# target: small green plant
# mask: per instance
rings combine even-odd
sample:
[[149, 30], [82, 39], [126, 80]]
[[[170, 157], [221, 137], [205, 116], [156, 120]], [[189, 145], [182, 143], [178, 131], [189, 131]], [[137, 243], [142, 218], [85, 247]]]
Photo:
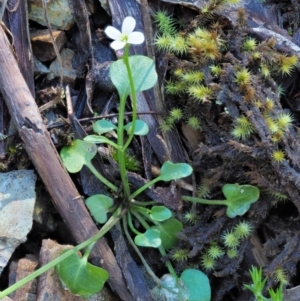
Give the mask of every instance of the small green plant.
[[[202, 301], [209, 301], [211, 297], [211, 291], [208, 278], [204, 273], [195, 269], [185, 269], [178, 278], [170, 260], [166, 259], [165, 263], [171, 277], [172, 287], [156, 277], [137, 247], [147, 247], [156, 248], [165, 259], [168, 250], [176, 248], [178, 241], [177, 233], [183, 229], [182, 223], [174, 217], [174, 213], [164, 206], [157, 206], [154, 201], [146, 202], [137, 199], [146, 189], [160, 181], [167, 182], [190, 176], [193, 168], [188, 164], [165, 161], [161, 168], [159, 176], [153, 179], [134, 191], [129, 184], [127, 172], [128, 166], [128, 149], [135, 135], [140, 136], [146, 135], [149, 130], [148, 126], [144, 121], [137, 119], [137, 93], [151, 88], [155, 85], [157, 78], [154, 61], [147, 57], [140, 55], [129, 56], [129, 50], [130, 44], [142, 44], [145, 36], [140, 32], [133, 32], [136, 23], [133, 17], [125, 17], [122, 26], [122, 32], [111, 26], [106, 27], [105, 33], [114, 40], [110, 46], [115, 50], [120, 51], [125, 48], [118, 60], [111, 65], [110, 72], [110, 77], [118, 92], [120, 100], [118, 122], [117, 126], [108, 120], [99, 120], [93, 125], [93, 129], [96, 134], [87, 136], [84, 140], [75, 139], [70, 145], [62, 148], [60, 155], [67, 170], [71, 173], [78, 173], [84, 165], [92, 172], [97, 179], [107, 186], [111, 193], [94, 195], [86, 199], [86, 205], [95, 221], [103, 225], [97, 234], [74, 248], [65, 252], [60, 256], [51, 262], [0, 293], [0, 298], [4, 297], [49, 269], [55, 267], [62, 281], [71, 292], [87, 298], [100, 291], [109, 277], [107, 270], [88, 264], [88, 258], [95, 243], [102, 237], [117, 223], [121, 221], [127, 239], [137, 253], [149, 273], [158, 285], [158, 289], [163, 288], [178, 295], [182, 293], [185, 297], [177, 300], [200, 300], [197, 296], [201, 296]], [[259, 197], [259, 189], [250, 185], [227, 184], [222, 187], [226, 200], [212, 200], [183, 196], [182, 200], [211, 205], [227, 205], [227, 216], [232, 218], [238, 215], [243, 215]], [[114, 150], [122, 184], [120, 189], [97, 171], [91, 162], [97, 152], [97, 144], [106, 144]], [[198, 28], [188, 39], [190, 44], [194, 38], [201, 41], [201, 52], [205, 51], [205, 59], [213, 60], [219, 57], [219, 48], [223, 42], [217, 34]], [[213, 90], [209, 87], [197, 84], [201, 80], [202, 74], [198, 72], [182, 73], [178, 71], [176, 76], [181, 78], [180, 84], [188, 82], [193, 84], [187, 89], [191, 96], [203, 102], [207, 101], [213, 96]], [[183, 41], [174, 36], [173, 26], [174, 22], [161, 14], [157, 14], [158, 28], [169, 28], [165, 36], [173, 38], [166, 48], [180, 54], [189, 51]], [[214, 259], [223, 255], [223, 250], [216, 245], [211, 245], [206, 256], [202, 258], [202, 263], [205, 269], [213, 269]], [[132, 116], [131, 122], [125, 124], [124, 120], [126, 101], [131, 96]], [[171, 118], [166, 125], [170, 126], [182, 116], [180, 110], [174, 109], [171, 113]], [[187, 259], [186, 251], [173, 252], [172, 258], [177, 261]], [[115, 206], [113, 196], [117, 194], [124, 201]], [[247, 228], [245, 224], [241, 231], [238, 241], [246, 236]], [[173, 82], [169, 84], [169, 91], [180, 91]], [[115, 141], [105, 137], [108, 132], [114, 132]], [[190, 126], [199, 128], [200, 124], [199, 120], [194, 120]], [[85, 247], [84, 255], [80, 257], [77, 252]], [[235, 248], [231, 245], [227, 243], [228, 247]], [[198, 53], [190, 54], [196, 57]], [[189, 217], [190, 222], [195, 218]]]
[[267, 277], [263, 279], [262, 276], [262, 268], [253, 267], [250, 271], [250, 275], [252, 280], [252, 284], [248, 285], [249, 284], [244, 284], [245, 289], [246, 288], [252, 292], [254, 296], [256, 301], [283, 301], [283, 284], [281, 283], [278, 289], [275, 291], [272, 289], [268, 289], [268, 292], [271, 298], [268, 298], [264, 297], [263, 292], [264, 294], [264, 289], [267, 279]]
[[[163, 164], [159, 176], [136, 190], [132, 192], [127, 176], [126, 157], [128, 148], [135, 135], [146, 135], [149, 129], [146, 123], [141, 120], [137, 119], [137, 93], [149, 89], [155, 85], [157, 78], [154, 61], [147, 57], [139, 55], [129, 56], [129, 44], [141, 44], [144, 40], [144, 35], [139, 32], [133, 32], [136, 23], [133, 17], [126, 17], [123, 23], [121, 32], [117, 29], [109, 26], [105, 30], [106, 34], [114, 40], [111, 44], [112, 49], [119, 50], [125, 48], [122, 57], [111, 65], [110, 72], [110, 77], [118, 92], [120, 99], [118, 126], [107, 120], [99, 120], [93, 125], [93, 129], [97, 134], [88, 136], [83, 140], [74, 140], [71, 145], [64, 147], [61, 151], [61, 157], [65, 166], [70, 173], [77, 173], [85, 166], [104, 184], [115, 194], [119, 193], [124, 201], [115, 208], [113, 198], [109, 195], [95, 195], [88, 198], [86, 204], [94, 219], [99, 223], [104, 224], [98, 234], [76, 247], [67, 251], [50, 263], [19, 282], [0, 293], [0, 299], [52, 267], [56, 266], [56, 270], [65, 286], [73, 293], [87, 298], [100, 291], [109, 277], [108, 271], [88, 263], [88, 257], [95, 243], [99, 239], [117, 223], [121, 220], [125, 234], [135, 250], [137, 246], [157, 248], [162, 256], [166, 256], [166, 250], [173, 248], [177, 245], [178, 240], [176, 233], [182, 230], [183, 224], [173, 217], [173, 213], [167, 207], [154, 205], [149, 208], [149, 202], [135, 201], [137, 197], [146, 189], [159, 181], [166, 182], [179, 179], [191, 175], [192, 169], [190, 165], [183, 163], [174, 164], [168, 161]], [[97, 171], [91, 161], [97, 153], [96, 143], [105, 143], [115, 150], [123, 188], [121, 193], [116, 185], [108, 180]], [[199, 272], [204, 279], [201, 286], [203, 290], [204, 283], [208, 298], [204, 300], [210, 300], [210, 289], [208, 278], [199, 271], [190, 269], [184, 270], [179, 278], [168, 259], [166, 265], [175, 282], [177, 287], [184, 285], [189, 291], [189, 295], [198, 294], [200, 290], [190, 283], [191, 277], [196, 279]], [[124, 124], [125, 105], [129, 95], [131, 96], [132, 112], [132, 119], [130, 123]], [[118, 141], [113, 141], [107, 138], [104, 134], [114, 131]], [[154, 275], [139, 251], [138, 253], [150, 275]], [[76, 252], [85, 247], [85, 252], [82, 258]], [[161, 286], [165, 284], [155, 276], [154, 280]], [[136, 229], [133, 219], [137, 220], [141, 226]], [[135, 235], [133, 241], [128, 229]], [[108, 220], [108, 213], [112, 212], [112, 216]]]

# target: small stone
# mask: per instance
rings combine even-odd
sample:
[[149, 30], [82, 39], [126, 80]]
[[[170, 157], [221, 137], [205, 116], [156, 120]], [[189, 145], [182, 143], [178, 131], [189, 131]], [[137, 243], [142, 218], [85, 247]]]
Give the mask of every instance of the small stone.
[[[38, 264], [38, 261], [35, 255], [27, 255], [26, 257], [21, 259], [17, 262], [13, 261], [10, 265], [9, 272], [9, 286], [13, 285], [13, 284], [31, 274], [36, 268]], [[13, 300], [17, 300], [36, 301], [37, 279], [34, 280], [26, 284], [16, 291], [8, 296]]]
[[[71, 9], [69, 5], [69, 0], [49, 0], [44, 2], [48, 3], [47, 4], [47, 15], [52, 29], [56, 29], [67, 30], [71, 28], [74, 23], [74, 19], [73, 18]], [[43, 4], [41, 0], [28, 0], [29, 19], [38, 23], [44, 26], [47, 26], [44, 16]]]
[[34, 58], [33, 62], [34, 60], [34, 71], [35, 75], [49, 74], [48, 73], [50, 72], [48, 68], [43, 64], [35, 57], [32, 58]]
[[[46, 30], [38, 30], [31, 33], [30, 36], [32, 44], [33, 53], [38, 60], [42, 62], [49, 61], [51, 61], [56, 58], [56, 54], [53, 45], [52, 41], [51, 36], [48, 29], [44, 29]], [[53, 36], [56, 46], [60, 52], [67, 40], [65, 33], [62, 31], [54, 30], [56, 31], [52, 31]]]
[[36, 195], [35, 190], [35, 186], [36, 176], [33, 170], [19, 170], [6, 173], [0, 173], [0, 275], [3, 269], [7, 264], [13, 252], [19, 245], [27, 240], [27, 235], [32, 228], [34, 207]]
[[[65, 48], [60, 52], [62, 63], [62, 68], [64, 83], [66, 83], [72, 86], [77, 76], [77, 71], [73, 68], [72, 64], [72, 60], [74, 56], [74, 51], [70, 50], [72, 49]], [[48, 80], [51, 80], [56, 77], [60, 77], [60, 68], [59, 63], [57, 58], [50, 66], [50, 72], [47, 77]]]

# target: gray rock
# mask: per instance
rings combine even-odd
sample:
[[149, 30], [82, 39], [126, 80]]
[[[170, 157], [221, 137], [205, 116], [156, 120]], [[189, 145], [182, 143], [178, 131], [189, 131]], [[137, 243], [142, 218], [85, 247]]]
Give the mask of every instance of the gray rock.
[[[51, 0], [47, 2], [47, 13], [49, 21], [51, 25], [52, 29], [57, 29], [66, 30], [70, 29], [74, 22], [71, 9], [70, 8], [68, 0]], [[29, 19], [34, 21], [40, 24], [45, 26], [47, 25], [44, 17], [44, 13], [42, 4], [42, 0], [28, 0]]]
[[34, 208], [36, 194], [35, 191], [35, 186], [36, 176], [33, 170], [19, 170], [6, 173], [0, 173], [0, 275], [3, 269], [7, 264], [12, 254], [17, 247], [27, 239], [27, 235], [31, 229], [32, 225], [32, 219]]

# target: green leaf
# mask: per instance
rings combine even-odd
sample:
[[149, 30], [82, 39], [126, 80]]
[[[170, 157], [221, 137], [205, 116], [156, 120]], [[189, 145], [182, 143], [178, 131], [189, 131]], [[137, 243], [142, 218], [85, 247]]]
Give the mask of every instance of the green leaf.
[[98, 120], [98, 121], [94, 123], [93, 128], [94, 131], [100, 135], [111, 131], [113, 130], [117, 130], [117, 128], [112, 122], [105, 120]]
[[[140, 55], [129, 56], [129, 63], [132, 74], [134, 85], [135, 91], [140, 92], [152, 88], [156, 84], [157, 78], [157, 74], [155, 68], [155, 64], [153, 60], [148, 57]], [[131, 93], [130, 84], [126, 67], [124, 61], [120, 59], [116, 61], [111, 65], [110, 70], [110, 76], [113, 83], [117, 89], [121, 98], [126, 97]]]
[[86, 204], [90, 211], [93, 217], [97, 222], [102, 224], [106, 222], [107, 220], [107, 214], [108, 210], [113, 204], [113, 200], [109, 197], [105, 195], [99, 194], [98, 195], [94, 195], [86, 199]]
[[108, 272], [103, 269], [90, 264], [85, 257], [81, 258], [75, 253], [61, 262], [56, 266], [56, 270], [65, 286], [74, 294], [82, 296], [84, 298], [88, 298], [97, 293], [103, 288], [104, 283], [108, 280], [109, 276]]
[[78, 172], [82, 169], [83, 165], [89, 165], [92, 158], [96, 155], [97, 151], [97, 146], [93, 143], [88, 142], [86, 141], [78, 140], [74, 140], [70, 146], [63, 147], [60, 153], [61, 158], [66, 168], [70, 173], [74, 173]]
[[160, 246], [161, 244], [160, 234], [158, 230], [150, 228], [145, 233], [137, 235], [134, 240], [135, 244], [142, 247], [151, 247], [156, 248]]
[[[139, 136], [145, 135], [149, 132], [149, 128], [147, 124], [144, 121], [137, 119], [135, 123], [135, 127], [134, 134], [137, 135], [141, 135]], [[132, 129], [132, 121], [124, 126], [124, 128], [127, 132], [129, 135]]]
[[186, 177], [190, 175], [191, 175], [192, 171], [193, 171], [191, 166], [189, 164], [183, 163], [173, 163], [169, 161], [165, 161], [161, 169], [161, 173], [159, 177], [160, 180], [165, 181], [169, 181], [178, 179]]
[[186, 269], [188, 270], [184, 270], [180, 277], [181, 280], [188, 289], [189, 291], [189, 296], [188, 301], [210, 301], [211, 299], [211, 288], [210, 286], [208, 277], [202, 272], [198, 270], [194, 269]]
[[162, 243], [161, 243], [165, 250], [170, 249], [174, 247], [178, 244], [178, 239], [176, 235], [179, 232], [183, 229], [183, 226], [181, 222], [174, 218], [171, 218], [163, 222], [159, 223], [159, 225], [152, 228], [159, 230], [160, 236]]
[[238, 215], [242, 215], [248, 211], [252, 203], [256, 202], [259, 198], [260, 192], [258, 188], [254, 186], [250, 185], [229, 184], [225, 184], [222, 189], [223, 193], [227, 200], [223, 203], [228, 206], [226, 213], [228, 217], [232, 218]]
[[172, 216], [172, 212], [167, 208], [164, 206], [154, 206], [151, 208], [151, 212], [150, 217], [152, 220], [159, 221], [164, 221], [168, 219]]

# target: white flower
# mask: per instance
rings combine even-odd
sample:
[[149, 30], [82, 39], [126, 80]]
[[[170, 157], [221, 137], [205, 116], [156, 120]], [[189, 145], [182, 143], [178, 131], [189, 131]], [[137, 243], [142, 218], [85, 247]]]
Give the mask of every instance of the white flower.
[[111, 44], [110, 46], [115, 50], [119, 50], [125, 47], [126, 44], [140, 44], [144, 42], [144, 37], [143, 33], [139, 32], [135, 32], [133, 31], [136, 25], [136, 21], [133, 17], [127, 16], [124, 20], [122, 24], [122, 32], [121, 32], [117, 29], [111, 26], [108, 26], [105, 30], [106, 35], [110, 38], [114, 40]]

